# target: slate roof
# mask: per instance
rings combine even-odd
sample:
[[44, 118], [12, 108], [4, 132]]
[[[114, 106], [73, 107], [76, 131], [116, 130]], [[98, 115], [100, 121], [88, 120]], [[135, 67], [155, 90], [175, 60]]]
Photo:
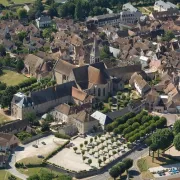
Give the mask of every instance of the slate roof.
[[58, 72], [59, 73], [64, 75], [69, 76], [71, 71], [72, 71], [72, 69], [76, 68], [76, 66], [72, 64], [62, 60], [58, 60], [56, 64], [55, 63], [54, 71]]
[[98, 120], [100, 124], [104, 126], [112, 122], [112, 119], [107, 115], [106, 115], [99, 111], [95, 111], [91, 116], [92, 117], [97, 120]]
[[71, 96], [72, 90], [72, 86], [75, 86], [75, 82], [73, 81], [69, 82], [63, 84], [57, 85], [53, 87], [49, 87], [49, 88], [38, 91], [33, 92], [32, 91], [30, 96], [32, 101], [35, 105], [36, 105], [48, 102], [48, 101], [52, 101], [66, 96]]
[[29, 122], [26, 120], [15, 120], [17, 121], [13, 121], [4, 125], [0, 127], [0, 132], [4, 132], [9, 133], [15, 130], [21, 129], [25, 128], [24, 129], [28, 126]]
[[126, 107], [122, 109], [117, 111], [112, 112], [108, 112], [107, 115], [113, 120], [126, 114], [129, 112], [129, 108], [127, 107]]

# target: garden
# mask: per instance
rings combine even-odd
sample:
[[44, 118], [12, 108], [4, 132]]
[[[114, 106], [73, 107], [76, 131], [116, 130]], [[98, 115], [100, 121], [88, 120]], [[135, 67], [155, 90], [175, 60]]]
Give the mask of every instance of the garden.
[[114, 111], [122, 109], [128, 105], [132, 100], [136, 100], [141, 98], [138, 93], [134, 90], [130, 89], [132, 88], [128, 86], [130, 85], [125, 85], [125, 89], [121, 91], [118, 91], [114, 96], [110, 96], [104, 103], [103, 101], [103, 104], [99, 106], [102, 110], [100, 110], [104, 113], [107, 113], [109, 111]]
[[159, 128], [163, 128], [166, 126], [167, 122], [166, 118], [162, 117], [149, 115], [148, 112], [143, 110], [138, 114], [130, 113], [126, 114], [123, 116], [116, 119], [110, 124], [109, 123], [106, 127], [106, 129], [108, 132], [112, 132], [116, 135], [123, 135], [123, 138], [124, 136], [126, 140], [132, 143], [143, 138], [144, 138], [154, 131]]

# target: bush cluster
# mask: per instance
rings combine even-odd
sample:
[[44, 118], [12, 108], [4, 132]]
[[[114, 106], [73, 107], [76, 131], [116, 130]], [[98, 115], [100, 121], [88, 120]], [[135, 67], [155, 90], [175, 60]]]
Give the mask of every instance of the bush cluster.
[[67, 135], [58, 133], [54, 133], [55, 137], [65, 139], [70, 139], [71, 137]]

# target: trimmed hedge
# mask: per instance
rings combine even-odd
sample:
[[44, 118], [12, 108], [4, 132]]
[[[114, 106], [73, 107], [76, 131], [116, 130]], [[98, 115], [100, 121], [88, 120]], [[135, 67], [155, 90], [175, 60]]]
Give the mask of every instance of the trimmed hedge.
[[46, 161], [55, 155], [60, 151], [68, 144], [69, 144], [70, 141], [68, 141], [63, 144], [63, 145], [59, 147], [47, 156], [44, 160], [45, 161]]
[[70, 139], [71, 137], [67, 135], [58, 133], [54, 133], [55, 137], [65, 139]]

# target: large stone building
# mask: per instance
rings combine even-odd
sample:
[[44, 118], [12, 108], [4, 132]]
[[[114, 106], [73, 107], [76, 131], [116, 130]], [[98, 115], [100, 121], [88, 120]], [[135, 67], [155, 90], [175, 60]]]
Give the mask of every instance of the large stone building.
[[70, 82], [68, 82], [60, 85], [56, 85], [56, 86], [45, 89], [39, 91], [31, 92], [29, 96], [24, 95], [26, 94], [19, 93], [15, 94], [12, 100], [11, 105], [11, 115], [17, 119], [23, 119], [25, 118], [27, 113], [33, 112], [36, 114], [41, 114], [45, 113], [49, 111], [58, 105], [63, 103], [67, 103], [72, 102], [72, 86], [76, 86], [74, 81]]
[[108, 14], [91, 17], [88, 17], [86, 21], [86, 23], [87, 27], [98, 26], [96, 27], [107, 25], [117, 26], [121, 24], [125, 25], [129, 25], [136, 24], [139, 20], [142, 15], [142, 13], [138, 11], [137, 12], [125, 11], [121, 11], [123, 12], [112, 14]]
[[112, 81], [108, 73], [105, 65], [103, 62], [98, 62], [100, 63], [90, 64], [92, 65], [87, 65], [76, 68], [73, 69], [68, 80], [75, 81], [78, 88], [79, 89], [85, 92], [90, 95], [94, 96], [99, 99], [102, 100], [106, 99], [108, 97], [109, 93], [112, 93]]

